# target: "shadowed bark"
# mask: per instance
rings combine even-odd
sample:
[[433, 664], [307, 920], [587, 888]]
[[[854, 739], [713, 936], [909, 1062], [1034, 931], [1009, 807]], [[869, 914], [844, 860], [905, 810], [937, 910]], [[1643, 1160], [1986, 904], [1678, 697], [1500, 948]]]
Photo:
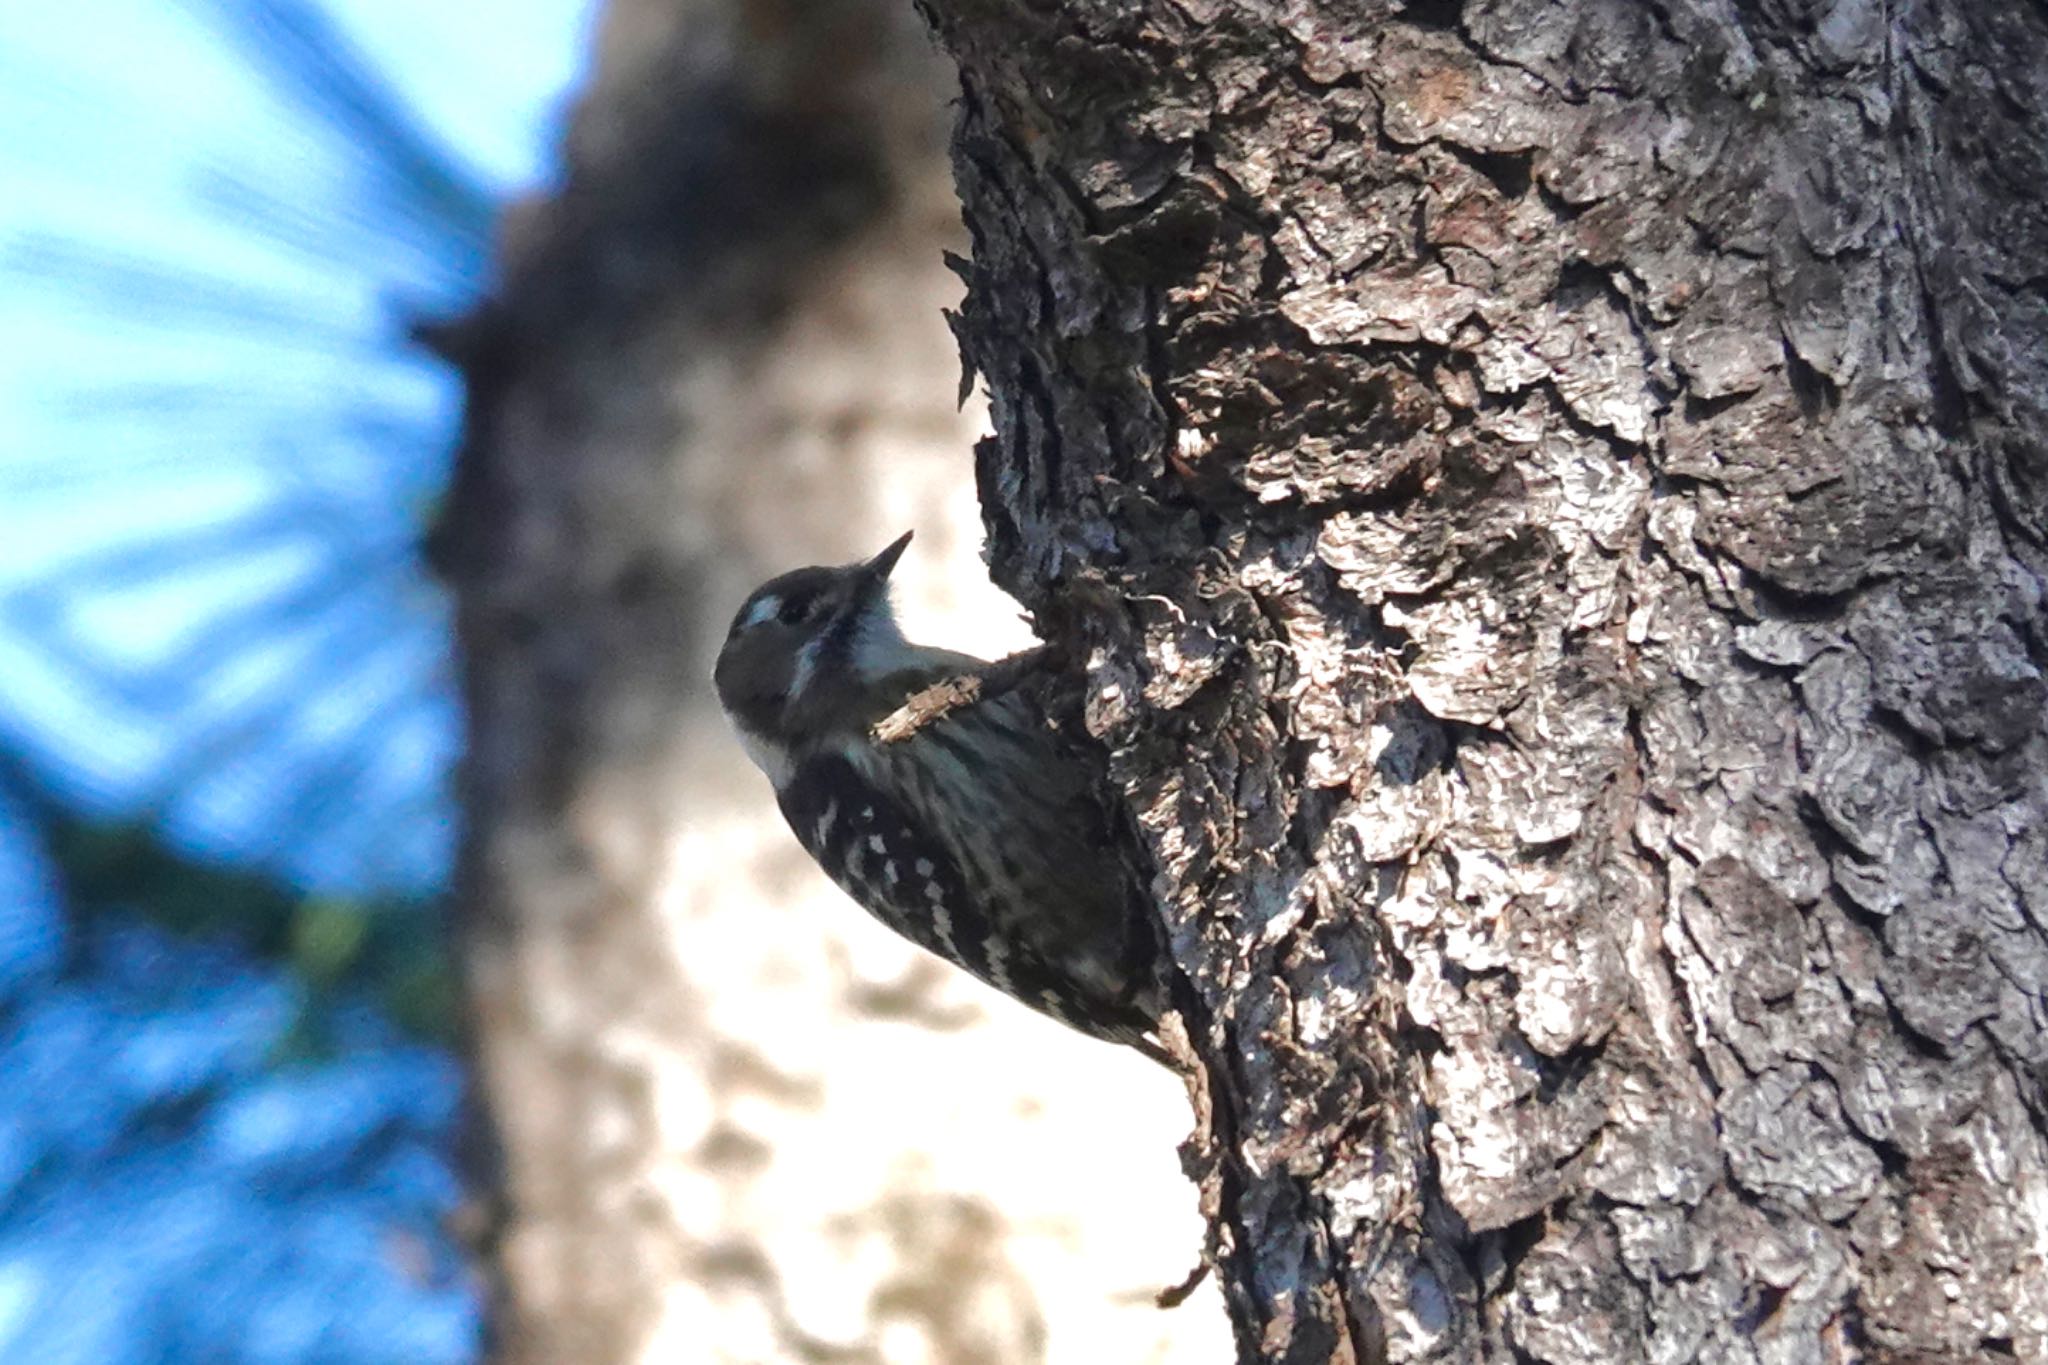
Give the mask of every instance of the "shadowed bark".
[[991, 392], [997, 432], [977, 453], [994, 569], [1068, 658], [1086, 661], [1092, 726], [1109, 744], [1171, 937], [1208, 1094], [1193, 1154], [1245, 1360], [1915, 1361], [2047, 1358], [2048, 767], [2042, 590], [2048, 563], [2048, 13], [2038, 5], [1713, 4], [1712, 0], [1234, 5], [1218, 0], [923, 0], [965, 80], [954, 162], [975, 249], [958, 338]]

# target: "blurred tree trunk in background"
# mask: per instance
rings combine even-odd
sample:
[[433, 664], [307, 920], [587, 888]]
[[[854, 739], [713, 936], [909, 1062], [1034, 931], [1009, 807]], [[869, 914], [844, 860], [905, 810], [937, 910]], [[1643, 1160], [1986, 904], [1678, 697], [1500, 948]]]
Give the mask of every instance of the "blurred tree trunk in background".
[[2043, 731], [2048, 503], [2048, 11], [2039, 6], [1489, 0], [1228, 5], [1217, 0], [923, 0], [966, 80], [954, 158], [976, 250], [960, 336], [991, 394], [997, 434], [978, 453], [995, 573], [1089, 669], [1092, 725], [1111, 743], [1169, 922], [1210, 1089], [1204, 1182], [1243, 1358], [1589, 1362], [2047, 1359], [2048, 737]]
[[941, 313], [962, 290], [942, 253], [967, 248], [944, 152], [956, 79], [905, 0], [614, 0], [603, 13], [592, 78], [569, 127], [562, 190], [504, 225], [500, 286], [489, 306], [438, 338], [470, 378], [467, 434], [434, 554], [458, 589], [469, 720], [461, 916], [482, 1116], [475, 1180], [495, 1201], [479, 1221], [495, 1282], [497, 1358], [545, 1365], [798, 1360], [1226, 1360], [1230, 1344], [1217, 1301], [1164, 1318], [1145, 1300], [1187, 1268], [1202, 1224], [1170, 1151], [1186, 1126], [1180, 1088], [1127, 1053], [1069, 1036], [918, 956], [828, 887], [797, 848], [717, 716], [707, 677], [730, 614], [756, 581], [795, 564], [864, 556], [910, 525], [920, 534], [900, 573], [911, 627], [996, 653], [1027, 639], [982, 569], [968, 453], [985, 415], [958, 411], [959, 359]]

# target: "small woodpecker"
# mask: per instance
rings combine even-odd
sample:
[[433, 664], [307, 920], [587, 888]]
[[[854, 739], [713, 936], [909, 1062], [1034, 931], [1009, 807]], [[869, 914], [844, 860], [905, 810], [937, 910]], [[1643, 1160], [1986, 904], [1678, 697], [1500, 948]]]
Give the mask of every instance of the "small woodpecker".
[[1126, 1043], [1170, 1066], [1154, 1035], [1164, 1005], [1158, 941], [1151, 916], [1117, 857], [1100, 751], [1055, 726], [1025, 688], [998, 691], [945, 710], [897, 737], [879, 739], [875, 729], [914, 696], [941, 681], [982, 673], [989, 665], [964, 653], [909, 643], [897, 627], [888, 592], [888, 578], [912, 537], [908, 532], [874, 557], [851, 565], [802, 567], [763, 584], [739, 607], [715, 667], [715, 690], [748, 755], [772, 783], [780, 808], [800, 843], [838, 885], [891, 929], [1014, 998], [1091, 1036]]

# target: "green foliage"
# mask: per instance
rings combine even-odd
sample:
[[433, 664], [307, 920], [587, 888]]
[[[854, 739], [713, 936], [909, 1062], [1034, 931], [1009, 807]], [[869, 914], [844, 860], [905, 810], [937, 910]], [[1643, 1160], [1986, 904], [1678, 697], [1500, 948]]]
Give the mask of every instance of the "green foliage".
[[260, 955], [273, 956], [285, 952], [297, 896], [282, 884], [258, 873], [195, 861], [167, 844], [155, 831], [136, 823], [99, 823], [54, 809], [44, 810], [40, 826], [44, 845], [62, 875], [67, 906], [80, 917], [117, 910], [141, 914], [173, 932], [195, 936], [231, 934]]
[[229, 936], [251, 951], [287, 964], [307, 986], [308, 1012], [285, 1049], [286, 1059], [310, 1059], [327, 1051], [319, 1018], [327, 1005], [342, 997], [371, 998], [402, 1027], [425, 1040], [447, 1043], [454, 1039], [458, 1010], [454, 966], [443, 943], [438, 901], [308, 896], [280, 879], [197, 857], [173, 845], [144, 823], [96, 822], [47, 804], [37, 814], [42, 841], [60, 873], [67, 910], [81, 920], [109, 913], [139, 914], [173, 933], [195, 937]]
[[358, 962], [370, 936], [369, 918], [361, 907], [341, 900], [315, 898], [299, 905], [291, 921], [291, 957], [296, 970], [311, 986], [328, 989], [343, 981]]

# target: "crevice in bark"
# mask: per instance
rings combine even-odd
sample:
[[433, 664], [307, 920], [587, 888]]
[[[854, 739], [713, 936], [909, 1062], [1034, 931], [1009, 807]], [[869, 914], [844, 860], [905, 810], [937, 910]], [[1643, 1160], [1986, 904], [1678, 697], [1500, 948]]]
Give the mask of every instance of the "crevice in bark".
[[1462, 34], [1465, 0], [1402, 0], [1399, 11], [1402, 18], [1421, 27], [1438, 29]]
[[1820, 421], [1840, 406], [1842, 395], [1840, 387], [1831, 379], [1806, 361], [1788, 338], [1783, 345], [1784, 368], [1792, 390], [1800, 405], [1803, 414], [1810, 423]]

